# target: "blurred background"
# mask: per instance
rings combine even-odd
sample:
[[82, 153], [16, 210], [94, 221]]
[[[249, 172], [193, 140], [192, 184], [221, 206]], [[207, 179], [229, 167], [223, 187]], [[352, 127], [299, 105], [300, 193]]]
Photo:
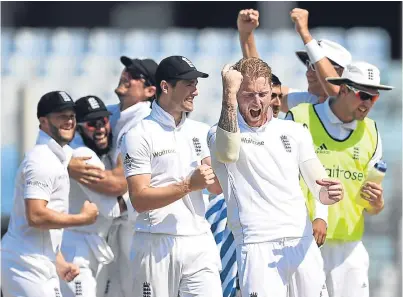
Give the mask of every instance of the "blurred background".
[[218, 119], [221, 106], [221, 83], [220, 72], [224, 64], [237, 61], [242, 57], [236, 29], [236, 20], [239, 9], [256, 8], [260, 13], [260, 26], [256, 33], [256, 41], [260, 55], [273, 69], [284, 85], [306, 90], [305, 66], [295, 57], [295, 51], [303, 48], [302, 42], [295, 31], [288, 12], [295, 7], [308, 9], [310, 13], [309, 22], [312, 34], [317, 39], [324, 38], [338, 42], [350, 51], [354, 60], [364, 60], [380, 67], [382, 83], [395, 86], [394, 91], [382, 93], [370, 115], [377, 123], [382, 136], [384, 156], [389, 168], [383, 185], [386, 204], [385, 209], [379, 216], [367, 217], [364, 242], [370, 255], [370, 286], [371, 296], [396, 297], [401, 296], [402, 186], [402, 2], [160, 2], [1, 2], [1, 202], [2, 236], [6, 230], [12, 203], [16, 172], [25, 152], [34, 145], [37, 133], [36, 105], [41, 95], [52, 90], [65, 90], [75, 99], [85, 95], [97, 95], [109, 104], [118, 102], [114, 93], [123, 67], [119, 60], [120, 55], [127, 55], [132, 58], [152, 58], [158, 62], [168, 55], [185, 55], [202, 71], [210, 73], [210, 77], [199, 81], [199, 96], [195, 102], [195, 110], [190, 117], [213, 125]]

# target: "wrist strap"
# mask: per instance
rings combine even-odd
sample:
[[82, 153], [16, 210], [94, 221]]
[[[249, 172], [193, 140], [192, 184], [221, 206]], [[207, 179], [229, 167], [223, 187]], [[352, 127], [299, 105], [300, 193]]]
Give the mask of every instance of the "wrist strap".
[[325, 57], [323, 50], [315, 39], [313, 39], [305, 45], [305, 47], [311, 63], [313, 64], [317, 62]]

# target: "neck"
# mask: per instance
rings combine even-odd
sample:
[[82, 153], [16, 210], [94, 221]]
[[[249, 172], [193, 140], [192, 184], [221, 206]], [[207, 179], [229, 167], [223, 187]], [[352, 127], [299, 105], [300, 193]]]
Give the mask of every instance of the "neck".
[[175, 110], [175, 108], [169, 104], [168, 100], [163, 100], [159, 99], [157, 103], [164, 111], [168, 113], [174, 118], [176, 126], [178, 126], [182, 119], [182, 112], [180, 111]]
[[344, 111], [345, 109], [345, 104], [343, 104], [340, 100], [336, 99], [329, 99], [329, 105], [331, 110], [338, 119], [344, 123], [348, 123], [353, 121], [353, 119], [351, 116], [347, 116]]
[[120, 100], [120, 111], [123, 111], [136, 104], [143, 101], [144, 100], [133, 98], [119, 98]]

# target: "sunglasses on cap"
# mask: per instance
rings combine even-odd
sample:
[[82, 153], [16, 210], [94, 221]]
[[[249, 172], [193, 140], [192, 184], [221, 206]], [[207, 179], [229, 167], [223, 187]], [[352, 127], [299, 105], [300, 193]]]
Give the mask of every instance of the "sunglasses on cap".
[[373, 102], [375, 102], [379, 97], [379, 93], [375, 94], [371, 94], [367, 92], [360, 90], [357, 89], [351, 86], [347, 85], [346, 86], [350, 91], [354, 92], [355, 96], [363, 101], [370, 100]]
[[152, 84], [148, 77], [142, 73], [138, 70], [137, 69], [129, 68], [128, 71], [132, 79], [143, 79], [145, 80], [144, 85], [147, 86], [152, 86]]
[[94, 131], [98, 128], [101, 128], [106, 126], [109, 122], [109, 118], [107, 117], [104, 117], [88, 121], [81, 123], [78, 124], [82, 126], [83, 126], [90, 131]]
[[[314, 63], [313, 62], [312, 64], [310, 60], [306, 60], [305, 63], [308, 70], [309, 68], [313, 71], [315, 72], [316, 71]], [[332, 63], [331, 63], [334, 68], [334, 69], [338, 70], [336, 69], [341, 69], [343, 68], [339, 65]]]

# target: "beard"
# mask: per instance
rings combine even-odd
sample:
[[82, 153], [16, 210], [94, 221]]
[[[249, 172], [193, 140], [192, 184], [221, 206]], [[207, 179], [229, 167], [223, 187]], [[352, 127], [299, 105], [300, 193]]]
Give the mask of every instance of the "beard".
[[65, 137], [62, 135], [61, 134], [58, 128], [52, 124], [50, 120], [49, 119], [49, 123], [48, 123], [51, 136], [58, 144], [62, 146], [71, 142], [74, 137], [74, 133], [73, 132], [71, 137]]
[[100, 157], [110, 152], [112, 145], [113, 136], [111, 131], [108, 135], [108, 145], [104, 148], [99, 148], [93, 140], [84, 134], [80, 126], [78, 130], [82, 138], [85, 145], [92, 150]]

